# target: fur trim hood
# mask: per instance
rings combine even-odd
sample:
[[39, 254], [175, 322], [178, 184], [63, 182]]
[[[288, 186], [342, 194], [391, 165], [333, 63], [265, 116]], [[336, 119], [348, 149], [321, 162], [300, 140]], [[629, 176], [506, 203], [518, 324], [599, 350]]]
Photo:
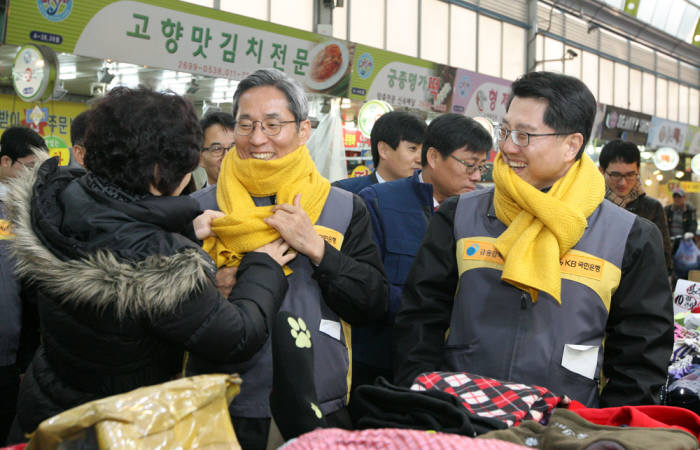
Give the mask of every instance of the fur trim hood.
[[56, 161], [41, 162], [47, 159], [44, 153], [37, 162], [35, 169], [26, 171], [9, 183], [9, 191], [5, 201], [5, 212], [13, 227], [15, 238], [11, 243], [11, 250], [16, 262], [16, 274], [39, 286], [43, 291], [62, 304], [71, 304], [75, 306], [91, 306], [100, 311], [112, 306], [118, 317], [146, 315], [152, 317], [172, 311], [188, 296], [199, 290], [210, 281], [215, 269], [213, 262], [206, 254], [196, 248], [183, 248], [168, 256], [154, 255], [137, 262], [121, 262], [111, 251], [101, 250], [85, 258], [64, 260], [53, 254], [44, 244], [32, 226], [31, 209], [37, 175], [48, 171], [40, 169], [47, 164], [56, 166], [53, 171], [58, 170]]

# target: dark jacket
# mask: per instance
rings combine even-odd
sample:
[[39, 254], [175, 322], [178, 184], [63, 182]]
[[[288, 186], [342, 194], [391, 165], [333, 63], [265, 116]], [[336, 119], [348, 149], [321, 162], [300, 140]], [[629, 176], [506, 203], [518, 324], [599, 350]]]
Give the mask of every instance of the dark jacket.
[[[684, 233], [689, 232], [696, 233], [697, 227], [697, 217], [696, 210], [695, 206], [691, 204], [686, 201], [682, 216], [682, 225]], [[670, 233], [673, 217], [673, 212], [675, 208], [674, 204], [671, 204], [664, 207], [664, 211], [666, 215], [668, 227]]]
[[384, 183], [373, 184], [362, 190], [359, 194], [366, 204], [372, 221], [373, 237], [379, 248], [390, 288], [388, 316], [370, 326], [353, 329], [353, 341], [354, 357], [361, 363], [375, 367], [391, 368], [391, 330], [395, 314], [399, 309], [403, 287], [414, 258], [429, 222], [433, 214], [433, 192], [432, 185], [419, 182], [420, 169], [410, 177]]
[[662, 235], [664, 254], [668, 271], [670, 272], [673, 267], [673, 260], [672, 249], [669, 232], [669, 225], [662, 204], [657, 200], [643, 193], [638, 198], [626, 205], [627, 210], [639, 216], [646, 218], [655, 224], [659, 229]]
[[349, 178], [335, 181], [332, 185], [343, 189], [352, 193], [357, 194], [363, 189], [368, 186], [379, 183], [375, 171], [371, 174], [366, 176], [356, 177]]
[[[630, 228], [622, 249], [620, 281], [611, 297], [606, 325], [602, 366], [607, 382], [602, 391], [600, 402], [602, 407], [630, 404], [658, 404], [660, 387], [665, 383], [668, 362], [673, 344], [672, 300], [662, 261], [663, 256], [660, 233], [651, 222], [638, 216], [630, 218]], [[457, 246], [454, 229], [454, 219], [460, 197], [454, 197], [443, 202], [429, 225], [405, 286], [401, 307], [395, 321], [394, 333], [395, 383], [408, 386], [419, 373], [443, 369], [448, 352], [461, 350], [445, 346], [446, 332], [450, 326], [459, 278]], [[532, 363], [529, 370], [533, 373], [551, 361], [535, 361], [526, 348], [513, 354], [511, 349], [518, 344], [509, 339], [520, 324], [499, 325], [500, 316], [478, 302], [490, 293], [480, 289], [469, 293], [470, 310], [483, 311], [483, 315], [469, 318], [468, 322], [479, 326], [488, 337], [472, 343], [473, 347], [493, 346], [492, 351], [506, 359], [505, 365], [513, 366], [515, 362], [529, 359]], [[474, 219], [488, 228], [505, 228], [495, 215], [491, 202]], [[533, 305], [530, 299], [514, 294], [513, 304], [520, 308], [534, 309], [541, 302], [554, 300], [541, 298]], [[569, 373], [570, 382], [580, 382], [588, 379], [578, 374]], [[470, 358], [469, 347], [462, 350], [465, 359]], [[472, 271], [476, 274], [493, 269], [479, 268]], [[469, 371], [480, 374], [480, 367], [470, 367]], [[481, 192], [472, 196], [481, 198], [488, 193]], [[572, 322], [585, 319], [581, 317], [571, 317]], [[547, 327], [541, 327], [539, 333], [547, 333]], [[615, 243], [600, 243], [606, 248]], [[585, 320], [599, 320], [587, 316]]]
[[267, 339], [271, 320], [287, 290], [287, 282], [279, 266], [267, 254], [255, 253], [245, 256], [237, 273], [237, 282], [228, 301], [221, 297], [214, 283], [215, 268], [212, 260], [193, 241], [192, 219], [200, 212], [197, 202], [188, 197], [135, 196], [80, 170], [60, 169], [54, 157], [41, 165], [38, 171], [17, 181], [7, 202], [7, 211], [15, 230], [16, 238], [13, 245], [19, 275], [36, 283], [42, 293], [38, 300], [43, 341], [22, 382], [19, 399], [18, 420], [22, 431], [31, 432], [44, 419], [85, 402], [166, 381], [181, 372], [185, 350], [213, 361], [244, 361], [253, 355]]

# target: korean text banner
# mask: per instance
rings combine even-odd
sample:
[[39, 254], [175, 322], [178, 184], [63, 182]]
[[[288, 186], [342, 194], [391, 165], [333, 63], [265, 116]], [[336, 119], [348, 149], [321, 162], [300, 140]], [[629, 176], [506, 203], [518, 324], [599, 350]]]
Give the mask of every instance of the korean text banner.
[[216, 77], [240, 80], [259, 68], [274, 67], [301, 81], [308, 90], [346, 96], [352, 63], [352, 48], [347, 43], [309, 32], [173, 0], [115, 1], [45, 1], [11, 0], [8, 12], [6, 43], [20, 45], [30, 42], [47, 45], [57, 51], [98, 58], [109, 58], [113, 60]]
[[686, 144], [686, 136], [688, 125], [682, 123], [664, 119], [657, 117], [653, 117], [651, 123], [648, 135], [646, 146], [651, 148], [666, 147], [670, 147], [679, 151], [683, 151]]
[[470, 117], [483, 116], [500, 123], [505, 115], [510, 93], [510, 81], [457, 68], [452, 104], [450, 112], [464, 114]]
[[357, 44], [354, 53], [354, 68], [350, 84], [350, 98], [361, 100], [379, 99], [387, 102], [394, 106], [402, 106], [437, 112], [450, 112], [456, 69], [451, 67], [362, 45]]

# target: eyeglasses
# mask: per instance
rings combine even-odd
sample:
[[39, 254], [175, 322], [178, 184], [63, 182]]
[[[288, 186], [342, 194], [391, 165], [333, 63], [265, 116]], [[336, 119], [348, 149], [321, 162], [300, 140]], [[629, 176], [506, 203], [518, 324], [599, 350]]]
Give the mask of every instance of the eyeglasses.
[[20, 164], [26, 168], [28, 169], [32, 169], [35, 167], [36, 161], [34, 160], [31, 161], [26, 163], [18, 159], [16, 159], [15, 162]]
[[214, 156], [220, 156], [234, 147], [235, 143], [232, 143], [227, 146], [222, 145], [218, 143], [215, 143], [208, 147], [204, 147], [203, 146], [202, 151], [208, 151]]
[[552, 136], [561, 136], [571, 134], [571, 132], [540, 133], [539, 134], [524, 132], [526, 131], [510, 130], [501, 126], [497, 126], [495, 130], [498, 142], [505, 144], [508, 136], [510, 135], [513, 143], [518, 146], [525, 147], [529, 145], [530, 139], [531, 137]]
[[250, 136], [254, 131], [256, 123], [260, 123], [262, 132], [268, 136], [275, 136], [279, 134], [283, 126], [290, 123], [296, 123], [296, 120], [285, 121], [281, 121], [274, 119], [268, 119], [261, 121], [255, 121], [244, 119], [236, 122], [236, 126], [235, 129], [236, 133], [242, 136]]
[[639, 175], [637, 172], [631, 172], [623, 174], [618, 172], [605, 172], [605, 173], [613, 182], [617, 183], [623, 179], [623, 178], [627, 181], [633, 181], [637, 179]]
[[460, 163], [466, 167], [467, 175], [473, 175], [478, 168], [481, 175], [484, 175], [489, 170], [487, 166], [482, 165], [478, 165], [469, 163], [458, 158], [451, 154], [449, 156]]

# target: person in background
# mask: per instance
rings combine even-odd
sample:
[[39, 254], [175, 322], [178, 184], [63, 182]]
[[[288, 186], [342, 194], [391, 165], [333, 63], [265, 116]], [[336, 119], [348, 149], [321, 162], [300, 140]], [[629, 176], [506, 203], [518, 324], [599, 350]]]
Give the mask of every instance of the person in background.
[[234, 145], [234, 134], [235, 120], [231, 114], [223, 112], [213, 112], [206, 115], [200, 122], [204, 134], [203, 145], [200, 155], [200, 161], [199, 165], [206, 171], [207, 176], [207, 180], [203, 188], [215, 189], [219, 175], [222, 161], [225, 155]]
[[583, 82], [570, 76], [546, 72], [529, 72], [514, 82], [502, 124], [495, 130], [500, 150], [494, 161], [494, 188], [478, 190], [445, 200], [432, 218], [408, 276], [394, 329], [395, 382], [409, 387], [418, 374], [435, 371], [460, 371], [518, 383], [541, 386], [594, 407], [659, 403], [660, 388], [665, 384], [674, 331], [672, 300], [666, 274], [661, 234], [654, 224], [604, 200], [606, 182], [585, 151], [596, 112], [596, 100]]
[[333, 185], [354, 193], [358, 193], [364, 188], [370, 185], [387, 181], [392, 181], [411, 176], [413, 172], [421, 167], [421, 153], [422, 141], [426, 128], [425, 122], [412, 114], [393, 111], [384, 114], [376, 121], [372, 129], [370, 138], [371, 144], [371, 150], [375, 171], [371, 174], [366, 176], [349, 178], [336, 181]]
[[84, 143], [85, 134], [89, 121], [89, 110], [87, 110], [82, 112], [72, 120], [71, 125], [70, 135], [74, 160], [80, 167], [84, 167], [85, 150]]
[[8, 183], [35, 164], [36, 158], [35, 152], [48, 151], [44, 139], [33, 130], [25, 127], [11, 127], [4, 132], [0, 139], [0, 278], [3, 288], [0, 297], [0, 445], [4, 444], [16, 411], [16, 405], [20, 381], [20, 374], [24, 372], [27, 364], [38, 344], [38, 321], [36, 308], [31, 301], [30, 289], [14, 275], [14, 261], [10, 254], [8, 244], [15, 236], [5, 214], [5, 199], [9, 191]]
[[686, 202], [686, 192], [681, 188], [677, 188], [672, 191], [673, 203], [665, 207], [664, 209], [668, 223], [669, 232], [674, 242], [672, 252], [675, 254], [681, 239], [685, 233], [692, 233], [695, 237], [697, 229], [697, 211], [694, 205]]
[[[216, 190], [209, 191], [208, 198], [199, 198], [201, 206], [215, 203], [227, 216], [214, 222], [214, 229], [218, 237], [205, 241], [205, 248], [214, 258], [219, 268], [217, 279], [223, 292], [238, 284], [236, 270], [240, 258], [258, 244], [282, 241], [298, 256], [286, 267], [290, 288], [283, 302], [282, 310], [303, 318], [298, 330], [313, 341], [314, 381], [320, 409], [330, 426], [349, 427], [351, 423], [346, 405], [351, 382], [351, 326], [363, 325], [384, 315], [387, 309], [388, 290], [378, 249], [372, 240], [370, 219], [365, 205], [359, 197], [334, 187], [318, 173], [305, 145], [312, 130], [308, 117], [308, 101], [301, 84], [277, 69], [259, 69], [239, 83], [233, 99], [235, 151], [230, 151], [224, 158]], [[269, 342], [247, 365], [215, 365], [201, 358], [191, 357], [187, 373], [240, 372], [245, 387], [229, 406], [235, 430], [243, 448], [265, 448], [270, 427], [270, 394], [272, 386], [272, 361], [271, 348]]]
[[485, 163], [492, 145], [492, 140], [488, 132], [476, 121], [459, 114], [444, 114], [431, 121], [423, 141], [421, 161], [422, 169], [415, 171], [411, 177], [368, 186], [359, 193], [367, 205], [372, 221], [373, 238], [379, 247], [390, 287], [389, 310], [385, 317], [370, 326], [355, 329], [353, 335], [353, 369], [354, 387], [364, 384], [372, 384], [378, 375], [390, 380], [394, 379], [391, 367], [391, 333], [394, 317], [400, 305], [403, 286], [427, 226], [439, 204], [449, 197], [473, 191], [486, 170]]
[[604, 177], [606, 184], [606, 198], [617, 205], [622, 207], [635, 214], [651, 221], [658, 227], [662, 235], [664, 252], [668, 273], [670, 274], [673, 268], [673, 258], [667, 220], [663, 207], [659, 201], [645, 194], [639, 176], [641, 158], [639, 149], [633, 142], [618, 140], [614, 140], [604, 145], [599, 156], [599, 168]]
[[59, 166], [57, 157], [46, 160], [39, 168], [18, 177], [5, 204], [16, 236], [11, 245], [17, 260], [17, 275], [37, 284], [42, 341], [20, 385], [17, 414], [10, 433], [10, 443], [23, 441], [42, 421], [65, 410], [93, 400], [168, 381], [182, 372], [184, 353], [223, 363], [244, 362], [257, 352], [269, 335], [270, 326], [288, 286], [282, 268], [294, 255], [284, 255], [288, 247], [282, 244], [265, 245], [244, 257], [238, 272], [238, 282], [226, 300], [214, 286], [215, 266], [197, 241], [212, 235], [211, 221], [222, 214], [212, 211], [201, 213], [198, 203], [188, 196], [178, 196], [198, 163], [202, 134], [193, 106], [179, 95], [158, 93], [144, 89], [115, 88], [93, 107], [85, 136], [85, 169]]

